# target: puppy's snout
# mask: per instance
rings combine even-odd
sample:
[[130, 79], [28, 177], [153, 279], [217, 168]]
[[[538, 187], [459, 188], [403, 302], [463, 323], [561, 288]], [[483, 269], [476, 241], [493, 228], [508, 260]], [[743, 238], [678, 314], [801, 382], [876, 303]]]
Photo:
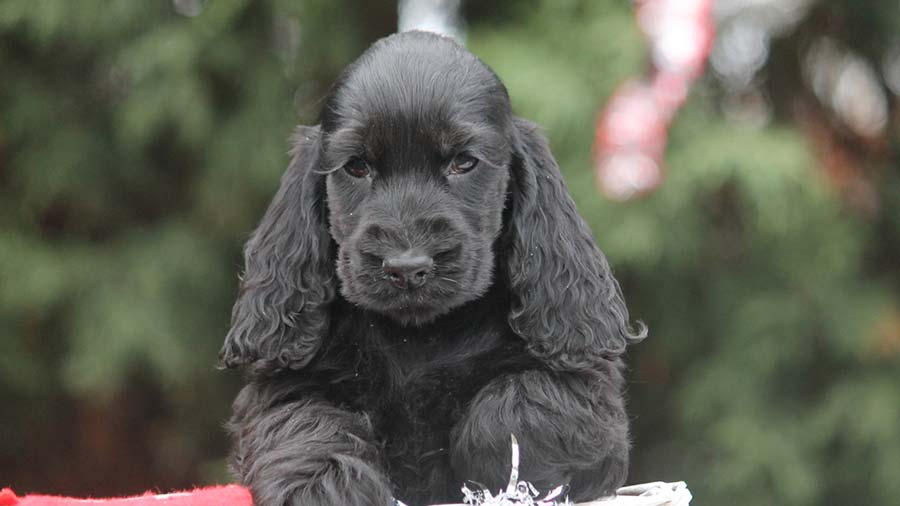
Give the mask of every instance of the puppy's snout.
[[414, 255], [407, 252], [400, 255], [387, 258], [383, 261], [382, 268], [389, 282], [398, 288], [405, 289], [410, 289], [417, 288], [425, 284], [432, 270], [434, 263], [433, 259], [429, 256], [423, 255]]

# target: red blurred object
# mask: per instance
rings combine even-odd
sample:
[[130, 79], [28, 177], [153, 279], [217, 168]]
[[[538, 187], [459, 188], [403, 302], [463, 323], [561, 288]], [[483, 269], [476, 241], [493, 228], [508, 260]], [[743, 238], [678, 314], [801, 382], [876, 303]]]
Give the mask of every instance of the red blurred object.
[[604, 109], [598, 116], [595, 135], [596, 180], [600, 190], [611, 198], [625, 200], [651, 192], [661, 184], [664, 175], [663, 158], [670, 121], [687, 97], [690, 84], [702, 74], [705, 62], [713, 43], [715, 28], [711, 12], [712, 0], [637, 0], [636, 14], [639, 25], [650, 41], [652, 60], [651, 70], [645, 78], [626, 81], [616, 90]]
[[189, 491], [164, 494], [155, 494], [148, 492], [143, 495], [137, 496], [116, 498], [88, 499], [46, 495], [30, 494], [18, 498], [10, 488], [4, 488], [0, 493], [0, 506], [253, 506], [252, 498], [248, 489], [237, 485], [203, 487]]

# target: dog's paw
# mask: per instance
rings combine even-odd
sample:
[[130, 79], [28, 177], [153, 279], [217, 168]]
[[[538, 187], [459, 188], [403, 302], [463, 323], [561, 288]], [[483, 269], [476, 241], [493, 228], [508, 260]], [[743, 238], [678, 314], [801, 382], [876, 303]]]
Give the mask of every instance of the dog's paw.
[[[250, 484], [255, 506], [394, 506], [394, 500], [386, 478], [373, 466], [361, 459], [349, 456], [333, 455], [329, 463], [314, 465], [310, 461], [294, 466], [294, 472], [289, 478], [287, 473], [281, 474], [279, 478], [263, 483]], [[297, 469], [305, 465], [306, 469]]]

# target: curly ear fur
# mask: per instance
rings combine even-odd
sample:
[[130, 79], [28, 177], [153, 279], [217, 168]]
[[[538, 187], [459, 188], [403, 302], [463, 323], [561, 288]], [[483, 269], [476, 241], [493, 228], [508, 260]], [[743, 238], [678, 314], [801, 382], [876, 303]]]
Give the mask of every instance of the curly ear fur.
[[318, 349], [329, 327], [328, 304], [334, 299], [336, 288], [333, 246], [326, 224], [324, 177], [318, 170], [320, 154], [318, 127], [299, 127], [293, 138], [292, 160], [281, 181], [281, 185], [260, 223], [245, 246], [245, 269], [238, 297], [232, 312], [232, 325], [219, 355], [220, 366], [231, 367], [251, 364], [254, 370], [298, 369], [306, 365]]
[[627, 344], [637, 342], [646, 337], [646, 327], [639, 322], [636, 329], [631, 328], [627, 310], [618, 283], [613, 277], [606, 259], [594, 242], [588, 226], [578, 213], [545, 138], [531, 122], [516, 117], [514, 125], [515, 149], [512, 171], [512, 206], [508, 229], [508, 256], [506, 264], [513, 299], [509, 320], [510, 327], [528, 343], [530, 352], [558, 369], [568, 370], [590, 368], [600, 360], [613, 359], [624, 351]]

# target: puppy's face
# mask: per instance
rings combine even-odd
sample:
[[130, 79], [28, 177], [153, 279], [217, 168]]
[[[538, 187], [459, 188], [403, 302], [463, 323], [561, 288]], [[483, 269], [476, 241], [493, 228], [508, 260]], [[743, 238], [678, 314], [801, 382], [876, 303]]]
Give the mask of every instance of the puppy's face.
[[393, 37], [377, 44], [346, 70], [333, 89], [322, 115], [324, 165], [329, 171], [327, 182], [330, 233], [338, 245], [337, 270], [343, 296], [355, 304], [387, 315], [404, 325], [421, 325], [484, 293], [490, 285], [494, 260], [492, 246], [501, 229], [511, 154], [511, 112], [505, 87], [482, 62], [449, 40], [421, 33]]

